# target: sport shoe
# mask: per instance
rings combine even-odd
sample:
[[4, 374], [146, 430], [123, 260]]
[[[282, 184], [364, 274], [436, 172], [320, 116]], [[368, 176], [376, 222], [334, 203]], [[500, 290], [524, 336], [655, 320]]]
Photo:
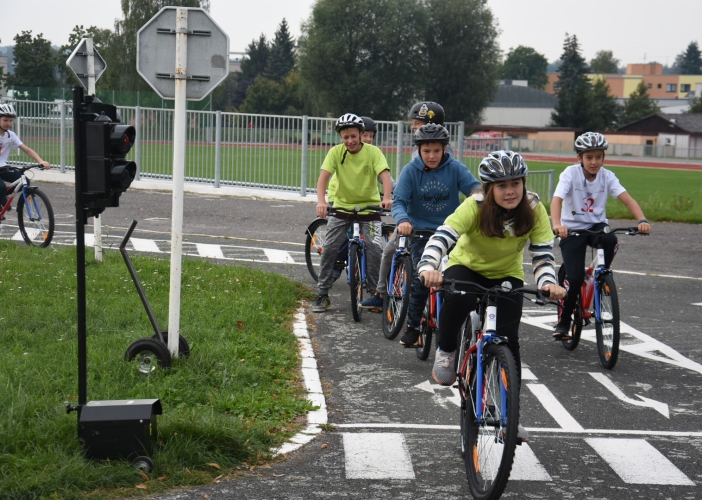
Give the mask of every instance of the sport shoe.
[[439, 384], [445, 386], [449, 386], [453, 385], [456, 379], [455, 361], [457, 353], [457, 350], [450, 352], [446, 352], [438, 348], [436, 352], [435, 360], [432, 371], [432, 378]]
[[418, 329], [414, 328], [408, 326], [405, 331], [401, 338], [400, 343], [407, 348], [418, 348], [422, 345], [417, 341], [419, 341], [420, 333]]
[[571, 322], [570, 318], [562, 321], [557, 324], [554, 329], [553, 338], [556, 340], [569, 340], [571, 337], [570, 332]]
[[529, 435], [527, 430], [520, 424], [518, 424], [517, 444], [520, 445], [525, 442], [529, 442]]
[[383, 298], [381, 298], [379, 293], [376, 293], [369, 298], [361, 302], [360, 306], [361, 308], [370, 309], [374, 312], [382, 312], [383, 302]]
[[331, 304], [328, 295], [324, 294], [320, 294], [317, 298], [312, 308], [312, 312], [325, 312], [329, 309]]

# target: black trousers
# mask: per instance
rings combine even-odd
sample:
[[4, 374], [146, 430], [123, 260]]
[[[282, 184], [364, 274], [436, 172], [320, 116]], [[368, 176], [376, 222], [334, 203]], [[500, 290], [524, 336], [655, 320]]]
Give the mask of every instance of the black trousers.
[[[478, 292], [473, 288], [462, 287], [466, 292], [473, 292], [462, 295], [443, 294], [444, 299], [439, 319], [439, 325], [438, 344], [442, 351], [451, 352], [456, 350], [462, 325], [471, 311], [475, 309]], [[523, 299], [521, 295], [515, 294], [505, 297], [500, 297], [497, 301], [498, 314], [497, 323], [497, 334], [508, 339], [508, 346], [515, 360], [521, 381], [521, 362], [518, 333], [522, 314]], [[513, 277], [508, 277], [496, 279], [489, 279], [461, 265], [455, 265], [448, 268], [444, 273], [444, 279], [452, 279], [475, 282], [485, 287], [493, 287], [501, 284], [506, 281], [510, 282], [513, 289], [523, 287], [523, 281]]]
[[0, 167], [0, 206], [4, 205], [7, 199], [7, 186], [4, 181], [11, 183], [15, 181], [21, 177], [21, 174], [19, 170], [13, 167]]

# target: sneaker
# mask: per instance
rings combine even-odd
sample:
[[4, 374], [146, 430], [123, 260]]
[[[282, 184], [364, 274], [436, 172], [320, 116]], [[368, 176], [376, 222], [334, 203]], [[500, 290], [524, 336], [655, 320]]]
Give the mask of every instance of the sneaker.
[[335, 282], [341, 275], [341, 270], [334, 268], [333, 271], [333, 278]]
[[375, 312], [382, 312], [383, 302], [383, 298], [381, 298], [379, 293], [376, 293], [369, 298], [361, 302], [360, 307], [365, 309], [369, 309]]
[[[530, 441], [528, 431], [520, 424], [518, 424], [517, 442], [516, 443], [517, 445], [521, 445], [523, 443], [528, 442]], [[503, 437], [502, 431], [501, 431], [498, 437], [501, 442]]]
[[446, 352], [438, 348], [436, 352], [435, 360], [432, 371], [432, 377], [437, 383], [443, 386], [449, 386], [453, 385], [456, 379], [455, 361], [457, 353], [457, 350], [450, 352]]
[[331, 304], [328, 295], [324, 294], [320, 294], [317, 298], [312, 308], [312, 312], [325, 312], [329, 309]]
[[414, 328], [408, 326], [400, 340], [400, 344], [404, 345], [407, 348], [418, 348], [422, 345], [419, 343], [420, 333], [418, 329]]
[[569, 340], [571, 337], [570, 332], [571, 322], [570, 318], [566, 318], [568, 319], [563, 320], [556, 325], [554, 329], [553, 338], [558, 341], [559, 340]]

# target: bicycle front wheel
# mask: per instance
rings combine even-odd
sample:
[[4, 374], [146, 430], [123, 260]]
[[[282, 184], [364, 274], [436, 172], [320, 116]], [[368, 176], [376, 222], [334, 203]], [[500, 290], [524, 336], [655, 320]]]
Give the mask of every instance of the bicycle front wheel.
[[26, 202], [24, 196], [20, 195], [17, 203], [18, 223], [20, 232], [26, 244], [41, 247], [47, 247], [52, 240], [55, 228], [54, 213], [50, 202], [48, 198], [43, 192], [35, 188], [27, 193]]
[[470, 401], [466, 401], [467, 407], [464, 424], [465, 454], [464, 458], [470, 491], [476, 500], [492, 500], [500, 497], [506, 486], [512, 466], [516, 448], [519, 417], [519, 384], [516, 365], [513, 357], [506, 345], [486, 344], [484, 350], [482, 389], [477, 398], [481, 415], [476, 410], [477, 373], [471, 374], [470, 389]]
[[[573, 312], [573, 320], [571, 326], [570, 334], [571, 338], [566, 340], [561, 341], [564, 348], [573, 351], [578, 345], [580, 340], [583, 324], [583, 319], [581, 302], [581, 298], [578, 298], [575, 309]], [[561, 265], [559, 269], [558, 276], [559, 285], [563, 287], [566, 279], [566, 270], [564, 265]], [[563, 305], [563, 300], [561, 300], [559, 304]]]
[[620, 321], [618, 297], [612, 274], [605, 274], [601, 276], [596, 285], [598, 287], [600, 307], [600, 317], [595, 320], [597, 346], [600, 360], [603, 367], [607, 369], [612, 369], [616, 364], [618, 358], [620, 337]]
[[323, 247], [326, 240], [327, 219], [317, 219], [311, 223], [306, 232], [305, 257], [308, 270], [313, 279], [317, 282], [321, 266], [321, 256]]
[[359, 306], [363, 299], [363, 292], [361, 266], [362, 258], [362, 249], [358, 243], [352, 243], [349, 252], [349, 259], [347, 271], [349, 274], [349, 281], [352, 316], [355, 322], [360, 322], [363, 309]]
[[394, 276], [389, 276], [388, 283], [388, 290], [384, 298], [382, 316], [382, 325], [384, 336], [388, 339], [392, 340], [397, 336], [402, 329], [408, 312], [412, 273], [412, 262], [409, 255], [402, 255], [396, 258]]
[[474, 327], [472, 326], [471, 315], [469, 314], [461, 330], [458, 343], [459, 353], [456, 361], [457, 381], [460, 398], [461, 408], [459, 421], [460, 427], [461, 449], [461, 455], [465, 458], [465, 446], [466, 442], [465, 427], [467, 408], [472, 406], [470, 402], [466, 400], [466, 395], [470, 392], [468, 388], [471, 375], [471, 371], [475, 363], [475, 356], [466, 359], [471, 340]]

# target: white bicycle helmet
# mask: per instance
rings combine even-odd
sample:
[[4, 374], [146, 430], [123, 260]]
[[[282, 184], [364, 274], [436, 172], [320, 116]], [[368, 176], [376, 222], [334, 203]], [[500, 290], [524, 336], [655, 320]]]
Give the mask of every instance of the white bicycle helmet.
[[492, 183], [501, 181], [526, 177], [528, 174], [528, 168], [521, 155], [512, 151], [499, 150], [489, 153], [481, 162], [479, 166], [479, 174], [480, 178], [483, 183]]
[[604, 135], [596, 132], [587, 132], [576, 138], [574, 146], [576, 152], [579, 154], [593, 150], [608, 150], [608, 143]]
[[0, 106], [0, 116], [8, 116], [13, 118], [17, 118], [17, 114], [12, 104], [6, 103], [1, 103]]
[[351, 113], [346, 113], [339, 118], [336, 123], [335, 128], [338, 134], [342, 129], [350, 127], [355, 127], [359, 129], [360, 133], [362, 133], [365, 131], [365, 127], [363, 119], [356, 115]]

